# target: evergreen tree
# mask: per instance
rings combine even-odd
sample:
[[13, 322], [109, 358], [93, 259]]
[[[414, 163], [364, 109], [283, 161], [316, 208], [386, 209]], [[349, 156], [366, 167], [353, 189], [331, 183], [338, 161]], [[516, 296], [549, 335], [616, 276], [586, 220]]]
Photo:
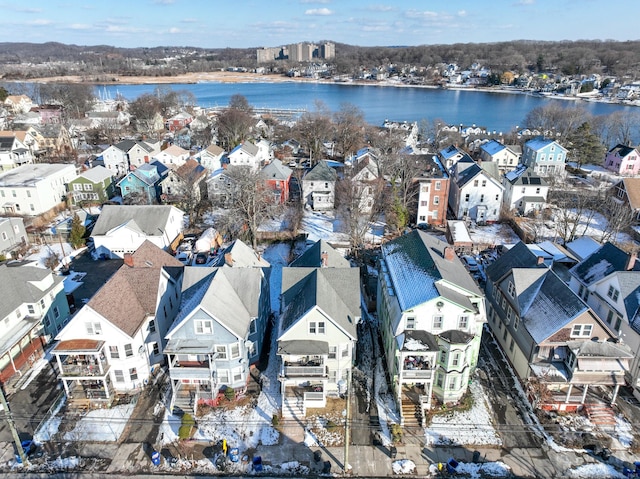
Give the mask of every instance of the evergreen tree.
[[570, 159], [574, 160], [577, 164], [578, 168], [583, 164], [587, 163], [592, 164], [601, 164], [607, 149], [602, 143], [599, 138], [592, 130], [590, 122], [584, 122], [572, 132], [567, 137], [568, 154]]
[[76, 249], [83, 245], [84, 241], [85, 228], [77, 214], [74, 214], [72, 220], [70, 236], [69, 240], [73, 248]]

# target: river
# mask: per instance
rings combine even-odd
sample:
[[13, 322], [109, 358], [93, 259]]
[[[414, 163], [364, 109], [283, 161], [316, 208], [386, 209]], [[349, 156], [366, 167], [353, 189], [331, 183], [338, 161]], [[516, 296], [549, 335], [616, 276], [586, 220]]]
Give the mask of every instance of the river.
[[278, 108], [314, 110], [316, 101], [321, 101], [332, 111], [337, 111], [343, 103], [349, 103], [358, 107], [364, 114], [366, 121], [371, 124], [380, 125], [387, 119], [397, 121], [414, 121], [440, 119], [451, 125], [478, 125], [488, 130], [506, 133], [518, 125], [522, 125], [527, 114], [534, 108], [552, 102], [559, 102], [564, 105], [581, 105], [593, 115], [609, 114], [620, 110], [632, 112], [639, 110], [635, 107], [597, 102], [552, 99], [516, 93], [512, 94], [495, 92], [368, 85], [350, 85], [326, 83], [292, 82], [281, 83], [205, 83], [160, 85], [150, 84], [136, 85], [128, 84], [97, 86], [96, 93], [103, 98], [115, 98], [118, 94], [131, 101], [144, 93], [152, 93], [158, 87], [190, 91], [195, 97], [199, 106], [206, 107], [227, 106], [231, 95], [238, 94], [245, 96], [251, 105], [258, 108]]

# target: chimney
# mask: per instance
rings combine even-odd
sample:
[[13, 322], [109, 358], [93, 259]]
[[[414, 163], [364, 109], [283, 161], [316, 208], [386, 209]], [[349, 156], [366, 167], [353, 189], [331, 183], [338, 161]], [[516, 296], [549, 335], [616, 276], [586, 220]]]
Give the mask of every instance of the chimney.
[[225, 264], [227, 264], [229, 266], [233, 266], [233, 261], [232, 254], [230, 251], [229, 253], [225, 253], [224, 257], [225, 259]]
[[635, 266], [637, 259], [637, 252], [633, 252], [629, 254], [629, 256], [628, 261], [626, 266], [626, 270], [629, 271], [633, 270]]
[[124, 256], [124, 264], [130, 267], [134, 267], [134, 263], [133, 256], [131, 253], [125, 253]]
[[323, 268], [328, 266], [328, 255], [327, 251], [322, 251], [321, 256], [321, 267], [323, 267]]
[[444, 250], [444, 259], [449, 260], [447, 261], [452, 261], [456, 256], [455, 252], [453, 247], [449, 246], [446, 246]]
[[541, 266], [539, 265], [544, 265], [544, 257], [542, 256], [537, 256], [537, 258], [536, 265]]

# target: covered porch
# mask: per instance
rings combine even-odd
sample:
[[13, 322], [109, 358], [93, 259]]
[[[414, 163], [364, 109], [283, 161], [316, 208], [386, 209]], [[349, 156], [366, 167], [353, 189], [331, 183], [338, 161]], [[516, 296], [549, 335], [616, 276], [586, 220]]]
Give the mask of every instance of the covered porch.
[[24, 318], [15, 326], [9, 330], [3, 332], [0, 341], [0, 381], [9, 389], [22, 378], [23, 374], [38, 360], [43, 356], [45, 340], [42, 336], [43, 332], [41, 323], [39, 318], [29, 316]]

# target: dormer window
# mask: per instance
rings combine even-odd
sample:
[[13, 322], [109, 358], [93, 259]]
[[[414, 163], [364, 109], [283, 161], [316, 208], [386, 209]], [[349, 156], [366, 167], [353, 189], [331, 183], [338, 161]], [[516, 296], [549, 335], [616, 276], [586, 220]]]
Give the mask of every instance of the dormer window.
[[615, 287], [611, 285], [608, 290], [607, 295], [609, 297], [615, 302], [618, 298], [619, 296], [619, 292]]

